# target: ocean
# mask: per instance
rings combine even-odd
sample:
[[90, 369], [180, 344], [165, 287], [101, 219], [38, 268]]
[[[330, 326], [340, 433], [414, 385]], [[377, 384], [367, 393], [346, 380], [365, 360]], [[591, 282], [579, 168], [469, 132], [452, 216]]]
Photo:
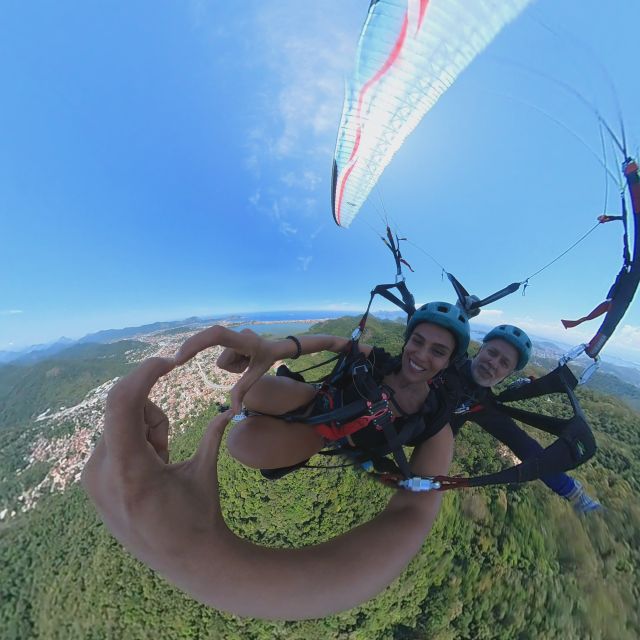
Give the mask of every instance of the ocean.
[[276, 311], [245, 313], [228, 316], [219, 319], [234, 323], [233, 329], [237, 331], [248, 328], [260, 334], [287, 335], [305, 332], [314, 324], [323, 320], [351, 315], [359, 317], [358, 311], [302, 311]]

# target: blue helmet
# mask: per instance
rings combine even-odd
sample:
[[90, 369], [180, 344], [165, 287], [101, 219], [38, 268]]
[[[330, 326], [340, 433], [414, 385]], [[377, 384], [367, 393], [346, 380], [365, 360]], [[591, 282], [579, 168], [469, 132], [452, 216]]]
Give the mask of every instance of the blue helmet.
[[431, 323], [439, 326], [451, 332], [455, 338], [456, 346], [452, 359], [455, 359], [464, 355], [467, 351], [470, 340], [470, 331], [468, 319], [464, 311], [457, 306], [446, 302], [432, 302], [424, 305], [417, 309], [408, 321], [404, 339], [408, 339], [416, 326], [421, 323]]
[[518, 354], [518, 361], [516, 367], [516, 371], [525, 367], [529, 360], [532, 352], [532, 344], [527, 334], [519, 328], [513, 325], [499, 325], [491, 330], [483, 339], [483, 344], [495, 339], [501, 339], [512, 345], [516, 350]]

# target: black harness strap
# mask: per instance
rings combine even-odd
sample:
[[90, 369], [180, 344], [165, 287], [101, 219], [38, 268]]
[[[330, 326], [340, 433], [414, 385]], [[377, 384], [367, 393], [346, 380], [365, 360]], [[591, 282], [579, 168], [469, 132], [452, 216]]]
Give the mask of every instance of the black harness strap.
[[392, 420], [384, 416], [375, 423], [376, 428], [382, 428], [384, 434], [387, 441], [387, 448], [393, 456], [394, 460], [404, 477], [408, 479], [413, 475], [410, 468], [409, 464], [403, 449], [403, 439], [401, 435], [403, 430], [399, 434], [393, 427]]
[[488, 296], [481, 300], [472, 303], [470, 307], [472, 310], [480, 308], [494, 302], [515, 292], [525, 283], [514, 282], [508, 285], [502, 289]]
[[[577, 380], [566, 364], [558, 367], [548, 374], [530, 383], [513, 389], [509, 389], [497, 396], [488, 395], [486, 404], [495, 410], [556, 436], [557, 440], [535, 457], [497, 473], [483, 476], [466, 478], [458, 477], [438, 477], [434, 479], [441, 482], [440, 490], [477, 486], [525, 482], [538, 479], [549, 474], [560, 473], [575, 468], [590, 459], [596, 453], [596, 445], [594, 437], [574, 392]], [[527, 399], [547, 395], [551, 393], [566, 393], [573, 411], [573, 417], [565, 419], [557, 418], [527, 411], [506, 405], [504, 402]]]
[[[371, 292], [371, 302], [375, 295], [380, 295], [398, 307], [407, 314], [408, 317], [411, 317], [415, 311], [415, 303], [413, 295], [409, 291], [404, 281], [399, 281], [398, 283], [377, 285]], [[400, 292], [402, 299], [400, 299], [389, 291], [395, 287]], [[369, 307], [367, 307], [367, 312], [368, 314]]]
[[463, 285], [459, 282], [455, 276], [449, 272], [445, 272], [455, 291], [461, 307], [472, 317], [476, 315], [481, 308], [517, 291], [523, 283], [519, 282], [515, 282], [510, 284], [498, 291], [488, 296], [481, 300], [475, 297], [470, 295]]
[[[322, 380], [326, 386], [337, 386], [344, 383], [345, 378], [351, 380], [363, 400], [352, 403], [340, 409], [312, 417], [301, 416], [299, 411], [278, 417], [288, 421], [294, 421], [317, 425], [327, 423], [337, 424], [351, 420], [360, 415], [369, 413], [373, 418], [371, 422], [375, 428], [383, 432], [387, 443], [383, 446], [387, 454], [392, 454], [398, 467], [404, 476], [409, 478], [411, 474], [410, 468], [402, 447], [403, 443], [412, 438], [408, 436], [400, 436], [393, 426], [393, 415], [388, 405], [388, 399], [374, 379], [368, 362], [360, 352], [358, 346], [359, 339], [364, 331], [372, 303], [376, 295], [382, 296], [406, 313], [408, 320], [415, 312], [415, 300], [405, 283], [402, 273], [403, 264], [413, 271], [408, 263], [402, 257], [399, 249], [400, 237], [394, 237], [387, 225], [387, 238], [382, 238], [386, 245], [392, 252], [396, 265], [396, 283], [377, 285], [371, 292], [367, 307], [352, 337], [349, 349], [344, 353], [337, 356], [338, 360], [332, 372]], [[391, 292], [394, 288], [399, 292], [400, 298]], [[406, 423], [401, 432], [405, 431]], [[411, 434], [416, 430], [412, 427]], [[289, 372], [294, 375], [298, 372]]]
[[414, 271], [410, 264], [405, 260], [403, 258], [399, 249], [400, 241], [405, 241], [407, 238], [400, 238], [396, 235], [394, 240], [394, 237], [389, 226], [387, 224], [386, 233], [386, 240], [384, 237], [380, 237], [388, 248], [389, 248], [393, 255], [396, 263], [396, 277], [401, 280], [402, 276], [402, 266], [403, 264], [409, 268], [412, 272]]
[[[517, 465], [496, 473], [483, 476], [468, 478], [449, 477], [441, 476], [434, 479], [442, 483], [440, 490], [473, 487], [529, 482], [551, 474], [563, 472], [576, 467], [583, 463], [584, 459], [576, 460], [567, 456], [567, 443], [563, 440], [558, 440], [546, 448], [541, 456], [529, 459]], [[573, 462], [567, 463], [569, 458]]]
[[[405, 422], [399, 432], [392, 428], [385, 432], [387, 443], [365, 449], [350, 447], [345, 447], [343, 451], [345, 455], [356, 458], [359, 463], [370, 461], [377, 472], [384, 474], [384, 477], [376, 477], [386, 484], [395, 484], [393, 478], [400, 480], [414, 477], [402, 448], [415, 441], [427, 428], [423, 413], [411, 415]], [[449, 421], [452, 410], [458, 399], [451, 397], [443, 382], [441, 386], [434, 386], [430, 392], [436, 394], [438, 410], [436, 414], [429, 419], [429, 431], [434, 434], [439, 432]], [[327, 452], [328, 455], [340, 454], [341, 450]], [[394, 457], [395, 463], [387, 457], [390, 453]]]
[[496, 396], [493, 396], [497, 402], [510, 402], [538, 397], [554, 393], [564, 393], [569, 389], [575, 389], [578, 383], [577, 379], [566, 365], [564, 365], [556, 368], [547, 374], [528, 383], [517, 387], [507, 389]]
[[[401, 471], [406, 477], [410, 477], [411, 473], [408, 462], [402, 448], [402, 441], [393, 425], [394, 417], [389, 407], [387, 395], [373, 377], [371, 368], [372, 366], [360, 352], [355, 342], [352, 350], [357, 354], [354, 362], [350, 367], [351, 378], [356, 391], [362, 396], [364, 401], [369, 405], [369, 410], [375, 410], [377, 414], [371, 423], [378, 431], [382, 431], [387, 442], [386, 447], [393, 456]], [[378, 407], [385, 410], [378, 410]]]
[[[413, 271], [411, 267], [402, 257], [399, 248], [399, 244], [402, 239], [396, 236], [395, 241], [389, 226], [386, 227], [387, 239], [381, 238], [385, 244], [392, 252], [396, 266], [396, 282], [393, 284], [381, 284], [376, 286], [371, 292], [369, 302], [358, 326], [359, 334], [355, 339], [357, 340], [364, 330], [373, 300], [376, 295], [379, 295], [391, 302], [407, 314], [408, 321], [415, 312], [415, 300], [413, 296], [406, 286], [402, 272], [402, 264], [404, 264]], [[401, 299], [392, 293], [390, 289], [397, 289], [400, 294]]]
[[329, 423], [334, 423], [339, 424], [349, 422], [355, 418], [367, 413], [368, 406], [366, 400], [358, 400], [344, 406], [322, 414], [306, 416], [297, 412], [271, 416], [289, 422], [302, 423], [312, 425], [317, 425]]

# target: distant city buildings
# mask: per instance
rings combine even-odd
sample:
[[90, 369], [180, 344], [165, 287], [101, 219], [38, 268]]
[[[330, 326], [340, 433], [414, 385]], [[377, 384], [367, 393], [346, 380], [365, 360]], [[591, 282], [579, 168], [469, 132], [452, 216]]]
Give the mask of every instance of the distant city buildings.
[[[36, 422], [42, 424], [42, 431], [35, 441], [20, 473], [24, 473], [35, 464], [44, 463], [51, 465], [44, 479], [18, 496], [16, 502], [10, 505], [0, 503], [0, 521], [34, 508], [42, 495], [64, 490], [72, 484], [79, 481], [82, 470], [102, 432], [107, 395], [119, 378], [115, 378], [104, 383], [89, 392], [83, 400], [73, 407], [49, 408], [36, 418]], [[224, 403], [227, 392], [240, 377], [217, 368], [215, 362], [222, 351], [222, 347], [213, 347], [199, 354], [192, 360], [163, 377], [153, 389], [150, 398], [166, 412], [173, 430], [187, 428], [189, 419], [195, 417], [214, 402]], [[127, 352], [131, 362], [153, 356], [172, 357], [184, 340], [195, 332], [172, 335], [143, 335], [137, 338], [150, 346], [141, 356], [139, 352]], [[62, 425], [71, 432], [58, 437], [47, 437], [47, 432]]]

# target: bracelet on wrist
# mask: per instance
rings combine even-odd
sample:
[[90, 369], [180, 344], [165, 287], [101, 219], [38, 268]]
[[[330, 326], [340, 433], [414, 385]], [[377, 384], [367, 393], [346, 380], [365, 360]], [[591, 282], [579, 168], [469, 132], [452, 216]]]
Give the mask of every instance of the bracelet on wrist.
[[300, 342], [299, 339], [294, 336], [290, 335], [285, 338], [291, 340], [295, 343], [296, 347], [296, 354], [290, 359], [295, 359], [299, 358], [302, 352], [302, 347]]

